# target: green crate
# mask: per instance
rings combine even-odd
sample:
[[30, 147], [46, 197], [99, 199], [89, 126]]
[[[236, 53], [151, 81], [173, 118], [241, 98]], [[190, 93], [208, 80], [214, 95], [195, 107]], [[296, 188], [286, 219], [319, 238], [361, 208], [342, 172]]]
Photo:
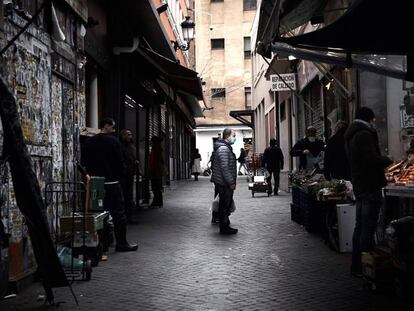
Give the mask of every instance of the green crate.
[[104, 177], [91, 176], [91, 178], [89, 184], [90, 191], [89, 204], [89, 210], [92, 211], [103, 211], [104, 209], [103, 203], [104, 199], [105, 193], [104, 185], [105, 179]]

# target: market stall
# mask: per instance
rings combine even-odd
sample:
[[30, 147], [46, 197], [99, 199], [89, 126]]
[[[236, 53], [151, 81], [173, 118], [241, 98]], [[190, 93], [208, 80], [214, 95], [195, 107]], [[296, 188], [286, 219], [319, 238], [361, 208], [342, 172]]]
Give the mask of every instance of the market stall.
[[307, 170], [291, 175], [292, 202], [291, 205], [291, 219], [299, 224], [304, 226], [307, 231], [311, 233], [319, 233], [330, 247], [337, 251], [350, 251], [350, 242], [354, 223], [355, 207], [354, 209], [352, 190], [350, 183], [342, 180], [335, 180], [327, 181], [323, 175], [314, 170]]
[[377, 240], [377, 246], [374, 251], [367, 253], [363, 253], [362, 261], [364, 280], [367, 285], [372, 289], [385, 291], [394, 290], [399, 296], [409, 298], [414, 289], [414, 173], [414, 156], [409, 153], [408, 158], [393, 164], [387, 168], [385, 173], [388, 184], [383, 188], [384, 204], [381, 210], [380, 218], [376, 236]]

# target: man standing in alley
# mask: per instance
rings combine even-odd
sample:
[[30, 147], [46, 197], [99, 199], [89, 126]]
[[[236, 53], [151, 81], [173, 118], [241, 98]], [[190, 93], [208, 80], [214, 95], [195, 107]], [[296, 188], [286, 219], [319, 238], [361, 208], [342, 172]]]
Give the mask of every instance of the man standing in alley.
[[315, 127], [309, 126], [306, 130], [305, 137], [297, 142], [291, 150], [289, 154], [293, 157], [299, 157], [299, 170], [311, 169], [315, 168], [315, 166], [321, 158], [321, 153], [324, 149], [324, 143], [316, 137], [317, 131]]
[[123, 172], [121, 180], [121, 184], [123, 192], [125, 204], [125, 210], [127, 218], [128, 223], [133, 224], [138, 223], [132, 218], [133, 211], [135, 207], [135, 203], [133, 197], [134, 176], [135, 176], [138, 164], [136, 156], [136, 148], [133, 141], [133, 136], [131, 130], [127, 129], [123, 129], [120, 134], [121, 134], [121, 140], [122, 154], [124, 163]]
[[356, 276], [360, 276], [362, 271], [361, 253], [372, 250], [374, 246], [374, 236], [377, 226], [380, 208], [382, 203], [382, 196], [381, 189], [387, 183], [384, 174], [384, 169], [393, 162], [387, 157], [381, 156], [379, 146], [377, 133], [374, 127], [375, 117], [374, 113], [369, 107], [362, 107], [357, 110], [354, 121], [347, 130], [345, 134], [345, 144], [351, 170], [351, 180], [356, 198], [356, 222], [353, 237], [353, 245], [351, 273]]
[[115, 131], [115, 121], [111, 118], [106, 118], [101, 121], [100, 127], [101, 132], [87, 140], [85, 147], [85, 152], [83, 156], [83, 161], [86, 167], [87, 173], [92, 176], [100, 176], [105, 177], [105, 195], [103, 204], [105, 210], [109, 211], [114, 223], [114, 228], [116, 243], [116, 251], [122, 252], [129, 251], [135, 251], [139, 248], [137, 244], [129, 244], [126, 239], [127, 221], [125, 213], [124, 199], [120, 182], [123, 171], [123, 162], [120, 141], [112, 135]]
[[274, 184], [274, 190], [273, 192], [275, 196], [278, 195], [280, 176], [280, 172], [283, 168], [284, 164], [284, 159], [282, 151], [276, 142], [276, 139], [272, 138], [270, 141], [270, 146], [264, 151], [263, 158], [263, 165], [269, 173], [269, 177], [267, 177], [268, 189], [268, 194], [272, 194], [272, 184], [271, 180], [273, 174]]
[[211, 181], [214, 182], [215, 188], [215, 192], [219, 194], [219, 209], [218, 213], [220, 230], [220, 234], [236, 234], [238, 230], [230, 227], [229, 217], [230, 213], [230, 208], [233, 202], [233, 194], [236, 187], [237, 175], [237, 170], [236, 157], [232, 149], [231, 145], [235, 143], [236, 139], [236, 133], [231, 129], [227, 128], [223, 130], [222, 139], [217, 140], [214, 146], [214, 152], [212, 164], [212, 176]]

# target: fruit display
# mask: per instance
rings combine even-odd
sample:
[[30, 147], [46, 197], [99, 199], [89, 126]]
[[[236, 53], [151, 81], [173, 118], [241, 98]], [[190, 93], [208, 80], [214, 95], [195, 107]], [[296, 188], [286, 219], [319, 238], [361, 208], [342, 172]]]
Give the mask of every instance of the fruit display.
[[402, 184], [400, 185], [414, 184], [414, 157], [409, 157], [408, 159], [397, 162], [388, 167], [385, 172], [386, 178], [389, 183]]

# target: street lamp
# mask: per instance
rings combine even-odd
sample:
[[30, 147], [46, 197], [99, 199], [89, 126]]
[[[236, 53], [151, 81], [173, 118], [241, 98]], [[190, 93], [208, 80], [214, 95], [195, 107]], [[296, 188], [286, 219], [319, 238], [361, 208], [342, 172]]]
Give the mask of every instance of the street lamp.
[[184, 21], [181, 24], [183, 36], [183, 38], [185, 42], [181, 44], [176, 41], [172, 41], [175, 50], [179, 49], [183, 51], [187, 51], [189, 49], [191, 40], [195, 39], [194, 38], [194, 33], [195, 23], [191, 20], [190, 16], [186, 16]]

